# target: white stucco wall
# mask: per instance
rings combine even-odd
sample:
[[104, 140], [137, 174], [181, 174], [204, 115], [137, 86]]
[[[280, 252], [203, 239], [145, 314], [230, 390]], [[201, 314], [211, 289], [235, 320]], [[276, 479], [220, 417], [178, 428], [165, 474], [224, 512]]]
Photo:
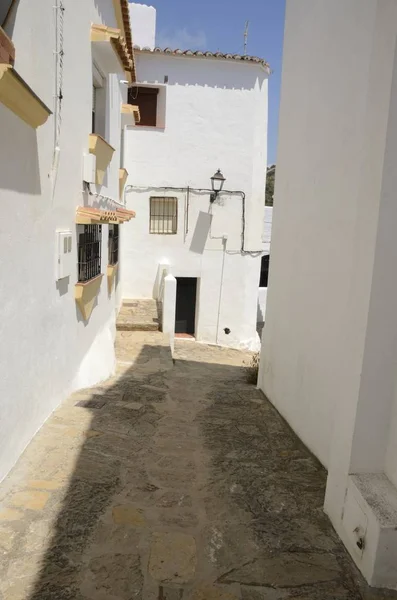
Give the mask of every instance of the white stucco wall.
[[257, 322], [260, 323], [264, 323], [265, 319], [267, 299], [268, 288], [266, 287], [260, 287], [258, 291], [258, 297], [257, 318]]
[[[265, 206], [264, 222], [263, 235], [263, 256], [270, 254], [271, 237], [272, 225], [273, 207]], [[267, 300], [268, 287], [260, 287], [258, 291], [257, 321], [259, 323], [264, 323], [265, 319]]]
[[[336, 2], [304, 0], [298, 3], [288, 2], [285, 31], [281, 108], [268, 301], [260, 377], [260, 386], [322, 463], [328, 466], [333, 418], [337, 402], [348, 403], [357, 393], [368, 306], [371, 277], [364, 273], [354, 289], [358, 270], [371, 263], [377, 218], [377, 204], [367, 200], [372, 189], [377, 156], [375, 145], [366, 149], [364, 143], [367, 133], [367, 102], [371, 84], [370, 71], [372, 46], [369, 42], [376, 15], [377, 2], [368, 1]], [[361, 173], [366, 150], [374, 161], [373, 168]], [[338, 86], [330, 75], [337, 66]], [[361, 186], [360, 176], [366, 185]]]
[[270, 252], [271, 237], [272, 231], [273, 207], [274, 206], [265, 206], [264, 213], [263, 235], [262, 239], [264, 246], [263, 245], [264, 254], [269, 254]]
[[[0, 103], [0, 201], [6, 218], [0, 224], [0, 251], [3, 257], [0, 269], [0, 294], [2, 307], [0, 361], [0, 480], [5, 476], [34, 434], [55, 407], [74, 389], [92, 384], [107, 377], [114, 368], [115, 293], [108, 297], [106, 275], [103, 279], [97, 303], [88, 322], [83, 321], [74, 301], [74, 286], [77, 279], [77, 261], [75, 211], [77, 206], [93, 202], [82, 193], [82, 175], [83, 153], [87, 152], [88, 136], [91, 131], [92, 69], [90, 30], [91, 22], [116, 26], [112, 3], [105, 0], [91, 0], [80, 4], [76, 11], [67, 2], [64, 14], [64, 60], [62, 116], [60, 135], [60, 156], [54, 197], [51, 184], [54, 143], [54, 115], [36, 132]], [[41, 99], [54, 110], [55, 71], [54, 54], [55, 47], [54, 2], [47, 0], [19, 0], [16, 15], [7, 28], [16, 47], [16, 69]], [[122, 74], [109, 76], [107, 139], [116, 149], [102, 194], [118, 199], [118, 173], [120, 157], [120, 104], [126, 91], [118, 84]], [[73, 251], [76, 261], [76, 268], [70, 280], [55, 281], [55, 233], [57, 229], [70, 229], [73, 233]], [[108, 227], [102, 226], [102, 272], [106, 274]]]
[[[162, 84], [167, 75], [168, 83], [160, 93], [165, 99], [165, 126], [157, 128], [145, 127], [128, 128], [126, 135], [126, 163], [131, 183], [137, 187], [126, 194], [128, 207], [137, 211], [137, 218], [126, 227], [123, 242], [125, 265], [123, 272], [123, 289], [126, 297], [151, 298], [154, 293], [159, 264], [168, 263], [173, 276], [199, 277], [198, 299], [199, 311], [196, 334], [198, 340], [234, 346], [257, 344], [256, 324], [257, 302], [262, 234], [266, 164], [267, 100], [267, 76], [264, 70], [256, 65], [138, 53], [139, 81]], [[161, 194], [178, 197], [178, 234], [165, 236], [149, 234], [149, 197]], [[226, 178], [225, 190], [242, 190], [246, 195], [245, 250], [257, 251], [255, 255], [241, 256], [242, 196], [222, 194], [220, 204], [210, 205], [208, 192], [190, 192], [189, 201], [185, 191], [159, 191], [153, 188], [160, 186], [211, 188], [210, 178], [219, 167]], [[223, 332], [225, 328], [232, 330], [229, 336]]]
[[156, 10], [154, 7], [138, 3], [129, 3], [131, 27], [134, 46], [135, 45], [152, 49], [155, 47], [156, 27]]
[[169, 274], [164, 279], [162, 292], [160, 299], [162, 302], [162, 330], [164, 334], [168, 335], [172, 354], [174, 352], [175, 330], [175, 317], [177, 293], [177, 281], [173, 275]]
[[[262, 389], [303, 440], [329, 469], [324, 508], [359, 568], [372, 585], [397, 588], [397, 550], [396, 519], [397, 491], [396, 423], [397, 285], [393, 276], [397, 255], [395, 190], [397, 186], [396, 160], [397, 146], [397, 4], [392, 0], [332, 0], [287, 0], [279, 145], [268, 298], [259, 379]], [[364, 541], [361, 552], [357, 545], [359, 533]]]

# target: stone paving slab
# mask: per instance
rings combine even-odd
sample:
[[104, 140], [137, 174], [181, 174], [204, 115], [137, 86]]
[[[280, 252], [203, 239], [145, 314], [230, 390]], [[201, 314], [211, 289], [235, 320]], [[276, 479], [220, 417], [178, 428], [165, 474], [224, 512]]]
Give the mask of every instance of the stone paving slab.
[[366, 600], [397, 599], [397, 592], [368, 589], [322, 511], [326, 474], [260, 392], [246, 382], [247, 353], [178, 340], [173, 361], [165, 337], [159, 332], [122, 332], [117, 335], [118, 362], [116, 376], [90, 390], [81, 390], [66, 400], [42, 427], [0, 489], [0, 600]]
[[154, 299], [139, 299], [137, 300], [124, 300], [117, 319], [117, 327], [118, 331], [160, 331], [161, 315], [161, 307]]
[[197, 556], [196, 543], [193, 536], [178, 532], [169, 532], [165, 533], [154, 533], [151, 545], [149, 564], [149, 572], [153, 579], [162, 583], [172, 583], [178, 585], [188, 583], [193, 580], [196, 572]]

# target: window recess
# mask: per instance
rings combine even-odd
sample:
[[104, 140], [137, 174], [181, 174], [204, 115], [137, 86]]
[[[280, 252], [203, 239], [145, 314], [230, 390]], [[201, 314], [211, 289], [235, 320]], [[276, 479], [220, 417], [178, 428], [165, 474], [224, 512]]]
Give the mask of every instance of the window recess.
[[177, 198], [165, 197], [150, 197], [150, 215], [149, 232], [152, 234], [177, 234], [177, 227], [178, 209]]

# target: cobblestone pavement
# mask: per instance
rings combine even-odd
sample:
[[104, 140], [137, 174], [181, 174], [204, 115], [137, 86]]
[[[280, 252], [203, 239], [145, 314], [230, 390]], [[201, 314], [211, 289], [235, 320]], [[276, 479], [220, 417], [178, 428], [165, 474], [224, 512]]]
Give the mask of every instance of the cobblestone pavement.
[[0, 596], [4, 600], [285, 600], [343, 600], [397, 598], [397, 593], [369, 590], [344, 550], [322, 510], [326, 474], [259, 391], [245, 382], [244, 353], [184, 342], [177, 342], [175, 365], [160, 333], [122, 332], [118, 334], [118, 375], [101, 386], [72, 395], [51, 417], [36, 436], [8, 478], [0, 485]]

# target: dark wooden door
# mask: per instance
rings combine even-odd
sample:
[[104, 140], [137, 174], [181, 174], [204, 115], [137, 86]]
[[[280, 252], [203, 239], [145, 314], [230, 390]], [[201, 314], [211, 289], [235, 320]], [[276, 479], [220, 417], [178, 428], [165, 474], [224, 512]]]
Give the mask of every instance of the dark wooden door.
[[197, 278], [177, 278], [177, 288], [176, 311], [175, 333], [186, 333], [194, 336], [195, 330], [196, 297], [197, 287]]

